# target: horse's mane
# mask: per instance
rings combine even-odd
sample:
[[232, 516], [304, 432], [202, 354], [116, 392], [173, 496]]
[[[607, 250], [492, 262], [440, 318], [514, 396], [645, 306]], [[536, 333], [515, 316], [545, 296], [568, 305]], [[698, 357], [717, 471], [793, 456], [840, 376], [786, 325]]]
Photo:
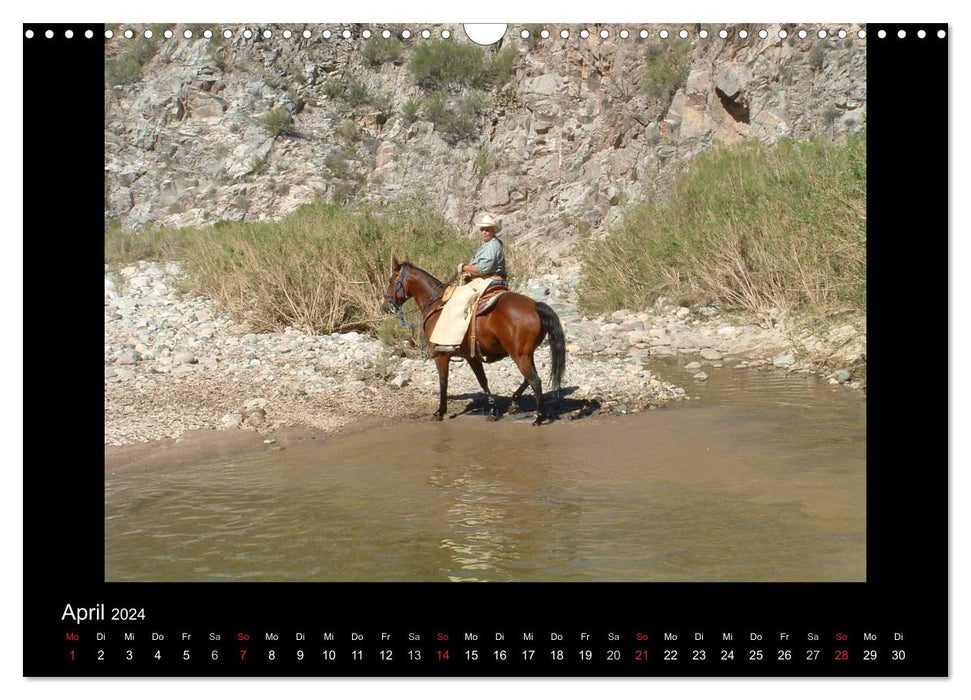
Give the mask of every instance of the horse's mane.
[[423, 276], [426, 282], [430, 284], [432, 288], [436, 290], [433, 295], [441, 291], [449, 282], [443, 282], [430, 273], [410, 262], [406, 260], [399, 262], [399, 271], [400, 267], [407, 264], [410, 268]]

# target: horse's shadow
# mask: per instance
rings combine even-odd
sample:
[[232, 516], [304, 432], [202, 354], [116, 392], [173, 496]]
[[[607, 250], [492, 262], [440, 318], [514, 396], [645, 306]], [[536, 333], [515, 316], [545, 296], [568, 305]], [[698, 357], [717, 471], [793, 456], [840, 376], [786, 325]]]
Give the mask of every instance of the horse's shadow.
[[[578, 390], [578, 386], [564, 387], [557, 391], [547, 393], [545, 399], [546, 423], [562, 419], [574, 420], [587, 417], [599, 411], [602, 405], [599, 401], [583, 398], [575, 398], [570, 396]], [[511, 398], [493, 394], [499, 411], [499, 419], [511, 418], [532, 421], [537, 408], [536, 397], [531, 394], [521, 397], [518, 412], [510, 413], [510, 409], [513, 405]], [[481, 413], [484, 417], [489, 415], [489, 409], [485, 394], [480, 392], [453, 395], [449, 398], [456, 401], [468, 400], [466, 406], [457, 412], [449, 415], [450, 419], [465, 415]]]

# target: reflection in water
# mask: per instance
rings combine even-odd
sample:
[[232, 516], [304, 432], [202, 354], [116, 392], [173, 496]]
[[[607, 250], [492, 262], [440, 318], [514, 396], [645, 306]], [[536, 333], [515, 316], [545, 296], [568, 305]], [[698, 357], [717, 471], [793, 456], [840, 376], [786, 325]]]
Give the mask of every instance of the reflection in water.
[[[454, 567], [446, 575], [449, 581], [516, 581], [529, 561], [546, 557], [553, 553], [564, 554], [556, 540], [557, 528], [543, 527], [552, 520], [562, 521], [579, 511], [572, 493], [576, 490], [572, 478], [558, 474], [551, 463], [551, 455], [561, 454], [553, 450], [548, 433], [535, 430], [515, 438], [491, 439], [481, 444], [469, 441], [468, 436], [454, 444], [451, 432], [431, 447], [436, 456], [429, 482], [448, 496], [444, 517], [445, 532], [441, 541], [442, 548], [449, 552]], [[516, 455], [523, 450], [522, 440], [526, 443], [527, 460], [521, 462]]]
[[159, 459], [153, 464], [112, 468], [106, 472], [106, 576], [107, 580], [420, 581], [865, 581], [865, 410], [861, 396], [811, 379], [756, 372], [715, 370], [707, 386], [692, 389], [701, 400], [645, 414], [557, 423], [539, 428], [509, 418], [493, 424], [473, 415], [439, 423], [423, 421], [270, 451], [177, 464]]

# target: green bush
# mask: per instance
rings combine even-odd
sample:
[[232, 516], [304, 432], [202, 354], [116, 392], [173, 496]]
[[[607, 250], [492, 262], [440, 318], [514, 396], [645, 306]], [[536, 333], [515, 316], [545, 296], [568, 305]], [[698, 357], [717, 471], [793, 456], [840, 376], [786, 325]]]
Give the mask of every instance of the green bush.
[[348, 145], [354, 144], [362, 138], [362, 131], [360, 125], [350, 119], [345, 119], [340, 125], [337, 130], [337, 135], [339, 139]]
[[429, 94], [424, 106], [424, 117], [435, 124], [435, 130], [441, 133], [446, 140], [453, 143], [473, 138], [478, 134], [482, 115], [489, 110], [489, 98], [481, 92], [473, 91], [458, 99], [453, 99], [442, 90]]
[[771, 308], [801, 309], [820, 314], [834, 308], [861, 310], [866, 308], [866, 132], [853, 135], [843, 144], [823, 140], [807, 143], [780, 142], [771, 147], [752, 141], [717, 147], [693, 160], [666, 203], [647, 201], [629, 210], [605, 238], [588, 243], [582, 252], [584, 271], [579, 300], [586, 311], [596, 313], [623, 308], [644, 308], [660, 294], [691, 303], [713, 301], [762, 313]]
[[497, 159], [495, 153], [487, 145], [482, 145], [477, 150], [473, 165], [476, 176], [481, 180], [486, 177], [495, 170], [497, 163]]
[[541, 37], [540, 33], [545, 26], [541, 24], [526, 24], [522, 27], [527, 30], [530, 35], [524, 40], [527, 46], [531, 50], [535, 50], [541, 41]]
[[372, 92], [365, 82], [354, 74], [347, 74], [342, 81], [336, 80], [329, 80], [324, 85], [324, 92], [328, 97], [342, 100], [353, 110], [357, 111], [362, 107], [370, 107], [381, 112], [389, 112], [391, 101], [389, 96], [383, 93]]
[[406, 124], [412, 124], [418, 118], [421, 107], [421, 102], [416, 100], [408, 99], [402, 107], [402, 116]]
[[668, 102], [678, 90], [685, 85], [690, 70], [691, 42], [671, 39], [661, 43], [650, 44], [646, 50], [644, 65], [641, 71], [638, 82], [639, 89], [652, 99], [662, 102]]
[[512, 77], [516, 53], [512, 47], [506, 47], [497, 54], [488, 57], [482, 48], [474, 44], [461, 43], [450, 40], [438, 40], [420, 43], [412, 52], [409, 62], [409, 70], [416, 83], [423, 89], [433, 91], [445, 90], [456, 91], [466, 88], [487, 89], [504, 85]]
[[158, 49], [157, 38], [147, 39], [143, 35], [131, 40], [131, 44], [119, 58], [105, 60], [105, 72], [106, 82], [111, 85], [127, 85], [138, 81], [141, 77], [144, 67], [152, 57], [156, 54]]
[[392, 37], [388, 38], [376, 38], [365, 41], [362, 50], [362, 55], [370, 66], [375, 67], [388, 62], [399, 64], [403, 62], [403, 46], [401, 40]]
[[284, 107], [278, 107], [272, 109], [262, 117], [261, 121], [268, 132], [271, 136], [276, 137], [283, 135], [288, 135], [293, 133], [293, 118], [290, 112]]
[[424, 100], [423, 113], [424, 118], [436, 125], [443, 123], [449, 116], [449, 102], [447, 93], [441, 91], [437, 91], [432, 93]]

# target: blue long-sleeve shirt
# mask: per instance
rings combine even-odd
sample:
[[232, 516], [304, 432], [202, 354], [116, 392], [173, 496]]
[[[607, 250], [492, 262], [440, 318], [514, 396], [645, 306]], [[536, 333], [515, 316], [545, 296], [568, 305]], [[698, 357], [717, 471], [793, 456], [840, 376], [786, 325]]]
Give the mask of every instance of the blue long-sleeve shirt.
[[470, 264], [476, 267], [480, 274], [484, 276], [495, 275], [506, 277], [506, 267], [502, 244], [498, 239], [492, 238], [481, 246], [476, 252], [471, 260]]

